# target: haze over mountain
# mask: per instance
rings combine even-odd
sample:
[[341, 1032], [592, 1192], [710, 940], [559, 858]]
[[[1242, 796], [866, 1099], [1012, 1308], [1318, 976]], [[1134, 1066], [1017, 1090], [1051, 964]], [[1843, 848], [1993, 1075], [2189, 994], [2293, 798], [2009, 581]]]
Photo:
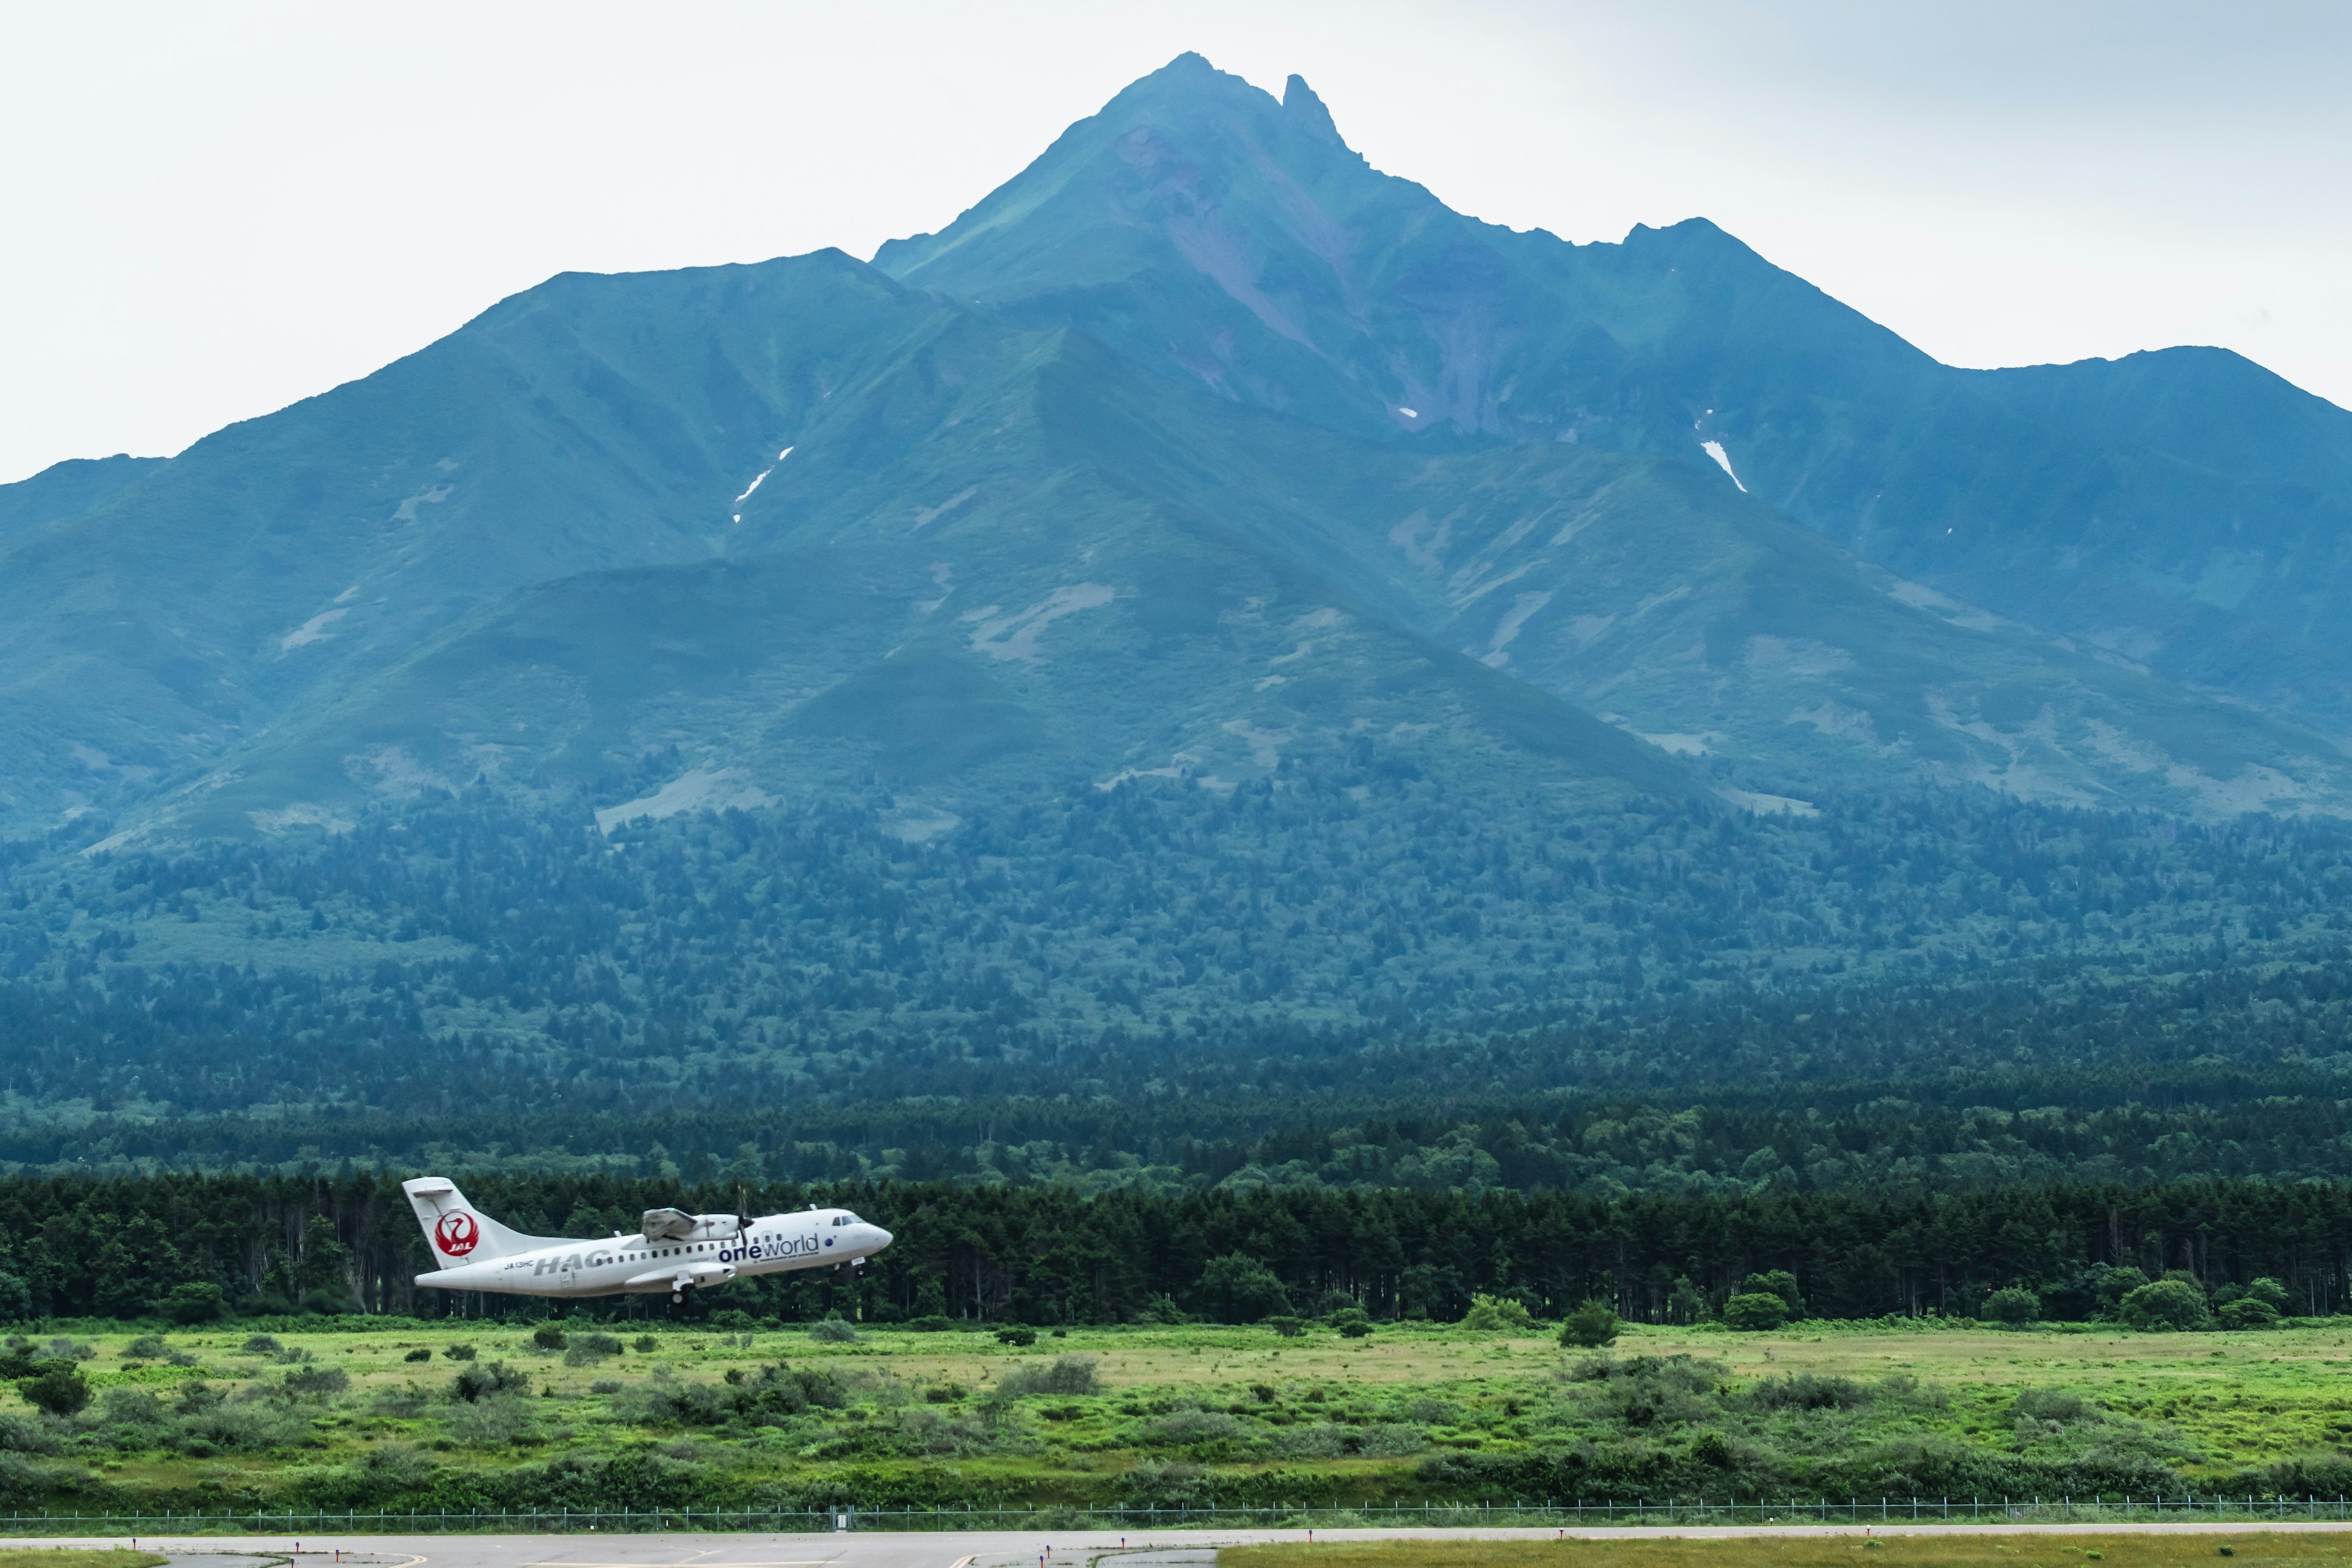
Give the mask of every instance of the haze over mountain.
[[[1981, 962], [2186, 963], [2213, 942], [2331, 942], [2335, 828], [2190, 827], [2252, 811], [2323, 817], [2352, 809], [2346, 648], [2352, 416], [2220, 350], [1990, 373], [1944, 367], [1699, 219], [1587, 247], [1478, 224], [1363, 163], [1301, 79], [1278, 100], [1189, 55], [1135, 84], [938, 236], [741, 266], [550, 279], [384, 370], [157, 460], [63, 464], [0, 495], [0, 817], [20, 883], [5, 946], [28, 1033], [50, 1041], [43, 1090], [234, 1101], [247, 1051], [159, 1045], [131, 966], [300, 973], [220, 1037], [278, 1040], [290, 1098], [328, 1097], [292, 1043], [380, 1016], [443, 1051], [636, 1053], [696, 1083], [757, 1069], [809, 1082], [913, 1052], [1024, 1053], [1223, 1020], [1445, 1030], [1827, 976], [1948, 973]], [[687, 835], [635, 872], [605, 866], [653, 820]], [[104, 971], [122, 1018], [97, 1026], [74, 984]], [[1060, 902], [1118, 878], [1117, 917]], [[723, 908], [743, 925], [724, 942], [695, 922]]]

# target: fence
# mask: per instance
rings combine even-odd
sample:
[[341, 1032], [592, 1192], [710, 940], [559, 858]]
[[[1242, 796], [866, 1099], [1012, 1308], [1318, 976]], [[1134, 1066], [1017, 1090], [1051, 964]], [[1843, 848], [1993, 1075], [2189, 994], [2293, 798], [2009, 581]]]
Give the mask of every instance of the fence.
[[1571, 1502], [1448, 1502], [1109, 1508], [975, 1507], [595, 1510], [471, 1511], [281, 1510], [89, 1513], [53, 1510], [11, 1512], [6, 1535], [22, 1537], [232, 1535], [300, 1537], [481, 1532], [496, 1533], [719, 1531], [816, 1533], [847, 1531], [1017, 1531], [1088, 1528], [1132, 1532], [1217, 1528], [1427, 1528], [1950, 1523], [2154, 1522], [2352, 1521], [2346, 1497], [2145, 1497], [1827, 1500], [1612, 1500]]

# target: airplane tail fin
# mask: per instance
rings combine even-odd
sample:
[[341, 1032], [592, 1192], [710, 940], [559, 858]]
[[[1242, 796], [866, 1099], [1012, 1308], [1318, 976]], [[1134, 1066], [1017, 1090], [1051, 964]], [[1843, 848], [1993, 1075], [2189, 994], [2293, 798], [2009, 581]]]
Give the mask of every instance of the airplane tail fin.
[[438, 1265], [445, 1268], [509, 1255], [547, 1244], [548, 1239], [523, 1236], [478, 1213], [454, 1184], [444, 1178], [427, 1176], [402, 1184]]

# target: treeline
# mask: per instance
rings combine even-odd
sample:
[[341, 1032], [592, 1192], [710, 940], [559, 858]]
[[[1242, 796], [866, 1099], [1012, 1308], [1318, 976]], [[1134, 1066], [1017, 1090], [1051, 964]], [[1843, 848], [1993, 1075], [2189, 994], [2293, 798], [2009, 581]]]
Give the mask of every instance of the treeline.
[[[684, 1102], [847, 1106], [912, 1096], [1099, 1095], [1366, 1089], [1444, 1058], [1465, 1063], [1449, 1086], [1725, 1082], [1753, 1072], [1857, 1078], [1919, 1062], [1990, 1064], [2021, 1051], [2086, 1056], [2213, 1039], [2179, 988], [2150, 990], [2137, 1030], [2071, 978], [2205, 975], [2240, 993], [2274, 958], [2306, 965], [2303, 992], [2242, 1011], [2263, 1049], [2333, 1052], [2341, 1037], [2352, 827], [2253, 818], [2219, 826], [2025, 805], [1980, 792], [1825, 798], [1818, 818], [1769, 818], [1663, 801], [1580, 818], [1541, 796], [1465, 796], [1372, 758], [1298, 767], [1227, 793], [1158, 779], [981, 812], [923, 838], [887, 798], [639, 825], [605, 840], [580, 814], [532, 807], [483, 789], [390, 811], [315, 844], [224, 844], [16, 862], [0, 868], [0, 1030], [17, 1126], [46, 1113], [170, 1117], [258, 1106], [447, 1120], [530, 1110], [548, 1121]], [[2004, 1021], [1936, 1004], [1937, 988], [1990, 976], [2012, 988]]]
[[[2352, 1058], [2342, 1053], [2352, 965], [2333, 962], [2183, 976], [2016, 978], [1896, 991], [1753, 997], [1530, 1032], [1418, 1045], [1265, 1033], [1156, 1054], [1066, 1050], [1057, 1076], [1006, 1065], [940, 1083], [879, 1063], [861, 1075], [865, 1094], [802, 1094], [746, 1070], [730, 1098], [644, 1096], [636, 1107], [577, 1103], [552, 1085], [539, 1107], [327, 1110], [284, 1107], [180, 1117], [16, 1104], [0, 1112], [0, 1161], [32, 1170], [296, 1169], [432, 1164], [684, 1180], [1011, 1182], [1176, 1191], [1226, 1184], [1462, 1190], [1749, 1191], [1866, 1186], [1895, 1194], [2053, 1180], [2142, 1184], [2207, 1175], [2352, 1178]], [[488, 1066], [424, 1043], [419, 1060], [457, 1078]]]
[[[647, 1206], [767, 1213], [816, 1201], [845, 1204], [896, 1232], [897, 1242], [866, 1268], [747, 1280], [694, 1299], [687, 1314], [734, 1310], [771, 1317], [1113, 1322], [1195, 1314], [1234, 1321], [1356, 1308], [1375, 1319], [1462, 1317], [1477, 1293], [1516, 1299], [1545, 1316], [1597, 1298], [1638, 1321], [1698, 1321], [1748, 1288], [1752, 1277], [1784, 1274], [1794, 1308], [1821, 1318], [1976, 1314], [1996, 1290], [2030, 1290], [2044, 1317], [2082, 1318], [2113, 1306], [2126, 1285], [2174, 1272], [2219, 1300], [2264, 1279], [2279, 1281], [2290, 1313], [2332, 1313], [2352, 1300], [2352, 1185], [2232, 1181], [2138, 1187], [2064, 1183], [1898, 1198], [1867, 1192], [1631, 1194], [1612, 1200], [1566, 1193], [1334, 1192], [1257, 1187], [1171, 1195], [924, 1184], [701, 1186], [609, 1178], [483, 1173], [463, 1177], [471, 1201], [525, 1234], [592, 1237], [633, 1229]], [[221, 1311], [542, 1312], [531, 1300], [458, 1297], [412, 1288], [411, 1275], [433, 1266], [394, 1177], [362, 1174], [341, 1179], [184, 1175], [120, 1181], [58, 1178], [0, 1180], [0, 1314], [135, 1318]], [[592, 1314], [667, 1314], [667, 1302], [637, 1298], [586, 1305]]]

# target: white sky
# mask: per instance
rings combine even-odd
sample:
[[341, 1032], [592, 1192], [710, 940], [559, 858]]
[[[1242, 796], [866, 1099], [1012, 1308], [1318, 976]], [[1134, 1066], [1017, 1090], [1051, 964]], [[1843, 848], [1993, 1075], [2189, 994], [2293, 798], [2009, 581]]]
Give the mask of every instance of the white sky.
[[1131, 79], [1188, 47], [1272, 90], [1298, 70], [1370, 161], [1480, 217], [1587, 240], [1701, 215], [1947, 361], [1975, 366], [2063, 360], [2183, 342], [2227, 344], [2338, 403], [2352, 404], [2352, 5], [2337, 0], [1722, 0], [1283, 4], [1283, 0], [975, 5], [737, 0], [137, 4], [7, 2], [0, 23], [0, 481], [70, 456], [174, 452], [209, 430], [365, 374], [551, 273], [748, 260], [834, 245], [866, 257], [886, 237], [940, 227]]

